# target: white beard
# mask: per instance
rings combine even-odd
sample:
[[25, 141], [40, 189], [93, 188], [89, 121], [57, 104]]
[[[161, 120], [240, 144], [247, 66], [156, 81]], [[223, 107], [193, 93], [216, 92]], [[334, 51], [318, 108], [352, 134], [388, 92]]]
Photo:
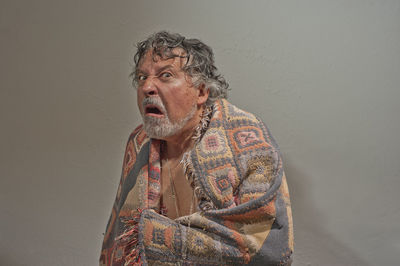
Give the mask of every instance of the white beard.
[[163, 112], [164, 116], [160, 118], [151, 116], [146, 116], [142, 113], [142, 119], [144, 124], [144, 128], [147, 134], [150, 138], [159, 139], [172, 136], [178, 133], [186, 124], [190, 119], [192, 119], [195, 114], [196, 110], [196, 105], [194, 104], [192, 108], [188, 114], [183, 118], [176, 123], [172, 123], [169, 118], [167, 113], [165, 107], [160, 99], [151, 97], [152, 98], [145, 98], [142, 103], [143, 109], [144, 110], [144, 106], [148, 104], [154, 104]]

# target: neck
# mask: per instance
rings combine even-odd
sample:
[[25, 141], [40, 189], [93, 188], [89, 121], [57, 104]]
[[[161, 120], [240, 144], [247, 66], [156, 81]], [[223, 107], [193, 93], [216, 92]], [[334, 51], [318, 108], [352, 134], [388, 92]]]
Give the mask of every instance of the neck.
[[189, 138], [189, 136], [185, 139], [180, 139], [177, 141], [166, 141], [166, 152], [165, 156], [170, 160], [180, 160], [185, 152], [189, 151], [194, 145], [194, 141], [191, 136]]
[[166, 144], [166, 153], [164, 156], [171, 160], [177, 159], [180, 160], [183, 154], [193, 148], [195, 141], [193, 138], [196, 132], [196, 127], [200, 122], [203, 109], [204, 108], [200, 108], [193, 117], [182, 130], [179, 134], [164, 139]]

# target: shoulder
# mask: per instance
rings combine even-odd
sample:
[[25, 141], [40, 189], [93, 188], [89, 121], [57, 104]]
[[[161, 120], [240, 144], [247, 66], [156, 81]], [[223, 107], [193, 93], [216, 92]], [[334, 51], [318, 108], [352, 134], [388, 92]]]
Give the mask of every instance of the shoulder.
[[[244, 145], [243, 141], [246, 140], [246, 146], [248, 146], [248, 141], [253, 140], [256, 142], [267, 143], [270, 148], [279, 149], [277, 144], [266, 124], [257, 116], [249, 112], [245, 111], [241, 109], [224, 99], [218, 101], [215, 106], [216, 112], [216, 116], [223, 121], [223, 125], [224, 129], [230, 132], [231, 138], [233, 142], [237, 143], [241, 143], [240, 147]], [[253, 145], [249, 145], [249, 147]]]
[[147, 135], [146, 135], [142, 125], [140, 125], [131, 133], [127, 142], [125, 152], [123, 163], [123, 178], [127, 178], [126, 177], [132, 168], [136, 161], [137, 156], [145, 143], [148, 141]]
[[126, 146], [133, 146], [136, 153], [138, 153], [141, 149], [143, 146], [149, 139], [146, 133], [142, 124], [141, 124], [133, 130], [128, 139], [128, 145]]
[[251, 113], [243, 110], [231, 103], [224, 99], [223, 99], [219, 101], [215, 104], [217, 111], [221, 113], [219, 114], [222, 118], [228, 122], [235, 124], [235, 122], [238, 123], [237, 121], [241, 121], [246, 123], [255, 124], [262, 123], [261, 120]]

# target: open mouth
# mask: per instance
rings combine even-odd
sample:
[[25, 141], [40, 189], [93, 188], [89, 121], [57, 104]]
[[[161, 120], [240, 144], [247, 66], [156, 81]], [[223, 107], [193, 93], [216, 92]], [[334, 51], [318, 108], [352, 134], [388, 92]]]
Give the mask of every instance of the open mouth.
[[159, 117], [163, 116], [164, 114], [160, 109], [160, 108], [154, 105], [148, 105], [146, 106], [145, 107], [145, 115]]

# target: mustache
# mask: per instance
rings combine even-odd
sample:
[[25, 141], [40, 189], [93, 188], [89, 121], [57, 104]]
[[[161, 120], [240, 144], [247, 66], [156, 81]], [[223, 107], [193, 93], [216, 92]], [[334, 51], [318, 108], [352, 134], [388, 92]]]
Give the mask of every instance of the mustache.
[[151, 97], [147, 98], [144, 98], [142, 102], [143, 111], [145, 109], [146, 105], [154, 105], [158, 108], [159, 108], [162, 113], [167, 114], [165, 107], [163, 103], [160, 98], [156, 97]]

